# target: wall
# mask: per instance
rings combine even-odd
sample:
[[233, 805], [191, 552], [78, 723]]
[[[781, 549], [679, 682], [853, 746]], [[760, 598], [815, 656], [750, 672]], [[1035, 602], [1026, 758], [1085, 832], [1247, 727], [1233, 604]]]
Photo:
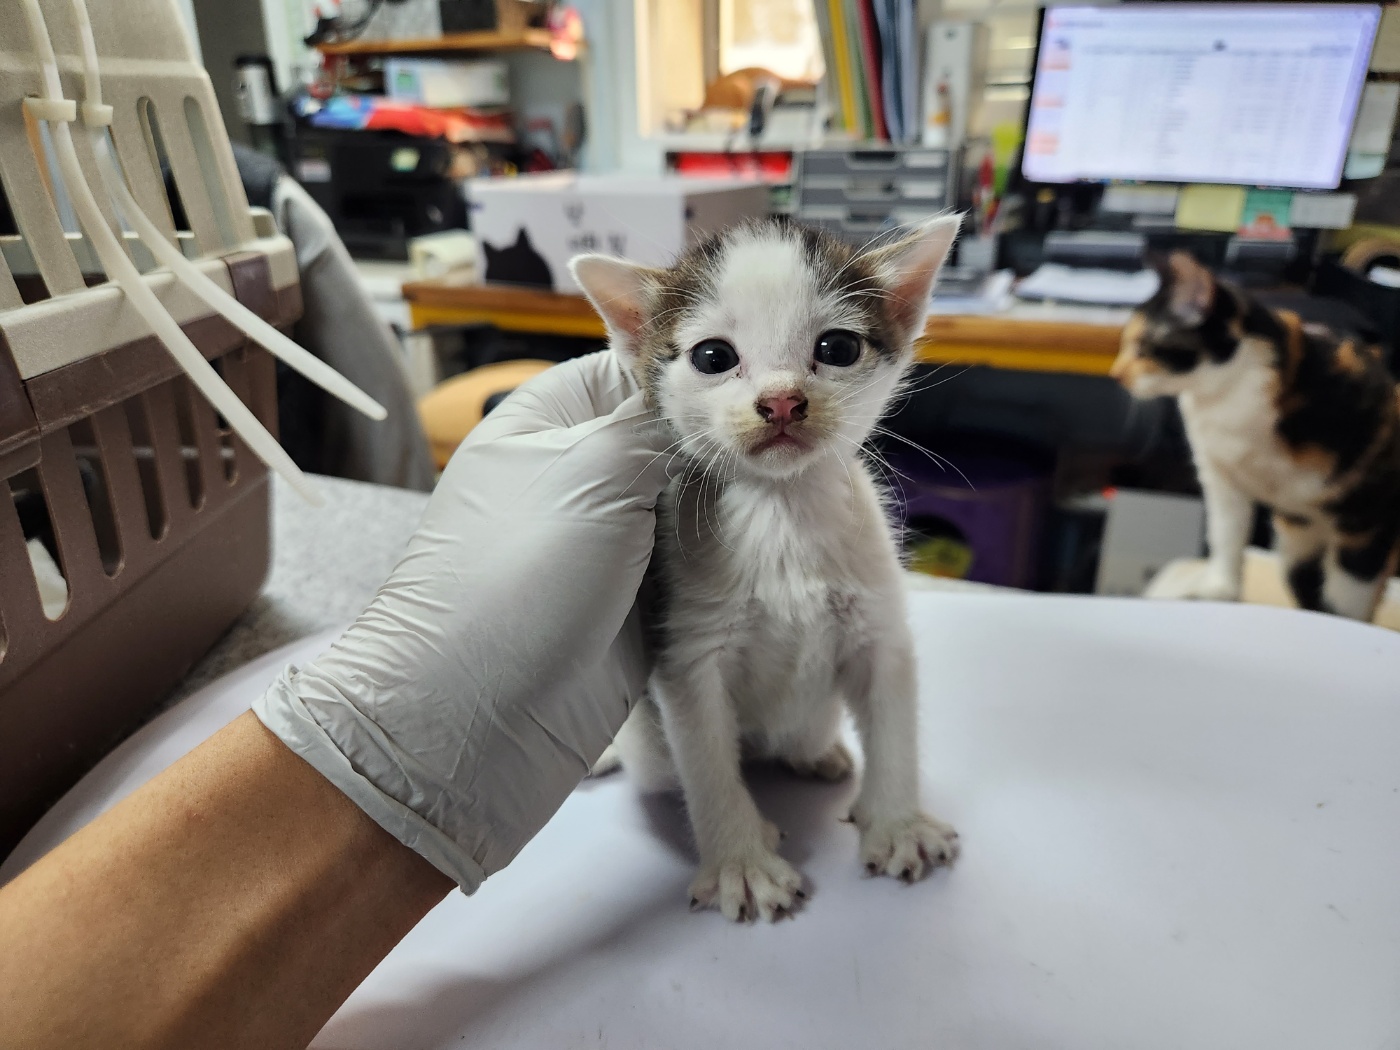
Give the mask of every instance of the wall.
[[584, 21], [589, 44], [581, 65], [583, 97], [590, 125], [584, 153], [584, 167], [590, 171], [660, 172], [663, 158], [660, 144], [641, 137], [638, 120], [637, 31], [635, 0], [575, 0]]
[[235, 57], [244, 54], [267, 54], [265, 25], [259, 0], [190, 0], [194, 10], [203, 62], [210, 75], [229, 136], [234, 141], [248, 143], [248, 130], [239, 115], [232, 89]]
[[192, 0], [176, 0], [188, 35], [192, 42], [196, 58], [202, 62], [202, 49], [199, 42], [195, 14]]
[[[579, 62], [562, 62], [541, 51], [522, 51], [502, 55], [508, 64], [512, 104], [519, 126], [523, 129], [527, 120], [533, 118], [547, 118], [552, 121], [557, 134], [562, 134], [566, 110], [582, 97], [582, 72]], [[527, 134], [522, 141], [529, 143], [534, 140]]]

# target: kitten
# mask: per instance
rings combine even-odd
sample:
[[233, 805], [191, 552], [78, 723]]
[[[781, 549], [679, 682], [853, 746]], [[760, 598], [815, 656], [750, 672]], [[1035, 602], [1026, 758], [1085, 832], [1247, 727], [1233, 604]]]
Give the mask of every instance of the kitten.
[[866, 869], [913, 881], [958, 853], [956, 832], [921, 811], [918, 796], [915, 663], [895, 539], [860, 451], [912, 360], [914, 339], [921, 333], [934, 279], [956, 235], [959, 218], [944, 216], [886, 247], [860, 252], [816, 231], [773, 220], [742, 225], [691, 249], [669, 270], [646, 269], [611, 257], [586, 256], [573, 261], [573, 273], [607, 323], [612, 347], [629, 365], [649, 399], [673, 429], [689, 468], [663, 495], [659, 508], [656, 556], [665, 594], [656, 666], [648, 693], [619, 734], [616, 751], [644, 791], [682, 787], [700, 854], [701, 868], [691, 887], [692, 907], [716, 907], [730, 920], [777, 919], [805, 897], [800, 874], [775, 852], [777, 832], [760, 814], [740, 775], [741, 756], [779, 759], [802, 773], [835, 780], [851, 774], [853, 762], [839, 738], [843, 699], [853, 713], [866, 756], [863, 782], [852, 812]]
[[1175, 593], [1154, 596], [1236, 600], [1241, 592], [1244, 549], [1250, 535], [1255, 502], [1272, 509], [1278, 551], [1297, 605], [1369, 621], [1374, 613], [1385, 581], [1394, 572], [1400, 531], [1400, 428], [1397, 424], [1397, 389], [1377, 350], [1336, 336], [1285, 311], [1270, 311], [1180, 251], [1162, 264], [1160, 291], [1129, 320], [1112, 374], [1137, 397], [1177, 395], [1206, 502], [1209, 559], [1202, 574]]

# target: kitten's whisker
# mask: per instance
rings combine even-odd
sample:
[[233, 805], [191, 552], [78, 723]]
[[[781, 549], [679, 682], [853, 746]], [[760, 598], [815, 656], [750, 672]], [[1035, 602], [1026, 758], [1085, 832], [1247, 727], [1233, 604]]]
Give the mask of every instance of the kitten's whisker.
[[677, 547], [682, 557], [688, 559], [688, 553], [682, 541], [680, 526], [680, 498], [690, 484], [690, 477], [699, 464], [699, 460], [693, 457], [688, 462], [680, 483], [677, 488], [676, 505], [673, 512]]
[[[835, 445], [828, 446], [828, 453], [835, 456], [845, 471], [848, 482], [848, 491], [847, 508], [851, 509], [856, 507], [857, 499], [856, 484], [847, 459]], [[862, 515], [856, 535], [858, 539], [862, 535], [865, 522]], [[846, 436], [838, 434], [839, 438]]]
[[[717, 505], [723, 494], [723, 479], [722, 475], [725, 460], [734, 453], [721, 447], [717, 450], [707, 471], [713, 475], [715, 488], [714, 503]], [[734, 551], [715, 530], [715, 525], [710, 516], [711, 504], [707, 500], [705, 510], [705, 518], [707, 527], [715, 541], [727, 550]], [[702, 488], [702, 498], [705, 493]]]
[[927, 382], [944, 370], [952, 366], [953, 362], [942, 362], [928, 372], [919, 374], [897, 391], [895, 396], [907, 399], [918, 393], [923, 393], [945, 383], [957, 378], [975, 365], [967, 364], [956, 373], [950, 376], [946, 376], [936, 382]]
[[[625, 495], [642, 475], [646, 473], [657, 460], [670, 454], [666, 469], [670, 470], [670, 464], [681, 452], [680, 446], [684, 444], [685, 438], [680, 438], [652, 456], [645, 465], [623, 490], [621, 494]], [[638, 426], [651, 425], [647, 424], [638, 424]]]
[[[689, 438], [682, 436], [662, 450], [654, 454], [652, 459], [646, 465], [622, 492], [624, 495], [639, 478], [647, 471], [655, 460], [670, 453], [670, 459], [673, 460], [685, 451], [682, 447]], [[636, 426], [650, 425], [649, 421]], [[717, 428], [711, 427], [711, 431]]]
[[973, 492], [978, 491], [965, 473], [950, 460], [903, 436], [887, 428], [877, 424], [873, 431], [887, 437], [900, 442], [917, 451], [922, 453], [946, 471], [945, 465], [952, 468], [964, 481]]
[[[890, 480], [891, 474], [901, 480], [912, 483], [913, 479], [899, 470], [874, 446], [868, 443], [861, 445], [856, 445], [858, 452], [863, 456], [869, 457], [881, 472], [887, 486], [892, 488], [894, 483]], [[857, 444], [850, 438], [846, 440], [852, 440], [852, 444]]]

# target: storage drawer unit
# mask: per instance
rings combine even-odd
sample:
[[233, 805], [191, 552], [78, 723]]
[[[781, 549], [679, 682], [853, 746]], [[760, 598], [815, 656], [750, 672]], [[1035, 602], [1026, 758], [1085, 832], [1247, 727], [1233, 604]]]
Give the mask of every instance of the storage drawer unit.
[[904, 148], [810, 150], [799, 155], [795, 214], [803, 221], [854, 243], [864, 243], [892, 226], [920, 220], [954, 207], [957, 197], [957, 153], [948, 149]]

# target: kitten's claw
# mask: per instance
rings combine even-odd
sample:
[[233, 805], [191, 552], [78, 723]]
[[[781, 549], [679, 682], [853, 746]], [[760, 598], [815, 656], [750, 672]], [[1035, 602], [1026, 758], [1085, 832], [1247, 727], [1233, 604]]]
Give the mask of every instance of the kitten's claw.
[[911, 883], [919, 881], [930, 868], [952, 864], [960, 850], [959, 836], [951, 826], [922, 813], [917, 813], [910, 817], [872, 821], [861, 830], [861, 856], [867, 871], [872, 876], [881, 873]]
[[795, 900], [807, 898], [801, 891], [802, 876], [790, 865], [770, 850], [753, 850], [704, 865], [691, 886], [692, 901], [694, 909], [715, 907], [730, 921], [745, 922], [758, 918], [773, 921], [796, 910]]

